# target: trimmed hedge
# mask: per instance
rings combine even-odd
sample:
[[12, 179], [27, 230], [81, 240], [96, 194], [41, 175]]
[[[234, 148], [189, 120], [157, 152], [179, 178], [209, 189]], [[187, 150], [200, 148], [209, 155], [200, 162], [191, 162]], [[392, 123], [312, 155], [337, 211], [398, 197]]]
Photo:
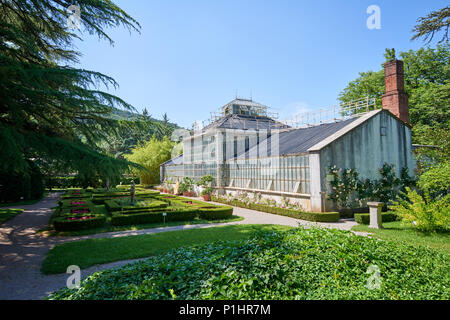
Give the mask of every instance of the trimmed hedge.
[[154, 211], [146, 212], [120, 213], [118, 212], [113, 214], [111, 220], [111, 224], [115, 226], [142, 224], [164, 222], [163, 213], [164, 212], [168, 213], [165, 218], [166, 221], [190, 221], [194, 219], [198, 214], [198, 210], [178, 210], [176, 211]]
[[[95, 228], [100, 227], [104, 225], [106, 221], [106, 216], [99, 214], [88, 213], [86, 214], [77, 214], [79, 215], [74, 214], [69, 216], [67, 215], [63, 215], [55, 217], [52, 221], [55, 231], [75, 231]], [[82, 217], [84, 216], [89, 216], [94, 218], [83, 220], [68, 220], [69, 218], [74, 217]]]
[[[117, 200], [106, 200], [104, 201], [106, 209], [110, 212], [119, 211], [143, 211], [149, 209], [159, 209], [164, 208], [168, 206], [168, 203], [163, 201], [157, 200], [153, 200], [151, 204], [147, 206], [121, 206], [118, 202], [117, 204]], [[139, 202], [139, 199], [135, 200]]]
[[305, 212], [297, 210], [284, 208], [273, 207], [262, 204], [250, 203], [248, 205], [238, 200], [228, 202], [222, 199], [213, 196], [212, 199], [214, 201], [235, 206], [268, 213], [286, 216], [298, 219], [316, 222], [337, 222], [340, 216], [338, 212]]
[[[369, 224], [370, 222], [370, 214], [366, 213], [361, 213], [363, 214], [355, 214], [354, 217], [356, 222], [360, 224]], [[382, 218], [382, 222], [390, 222], [399, 220], [398, 216], [393, 212], [385, 212], [381, 214]]]
[[224, 207], [206, 208], [202, 208], [198, 209], [199, 214], [200, 218], [208, 220], [215, 220], [227, 218], [232, 216], [233, 212], [233, 207], [227, 206], [222, 206]]

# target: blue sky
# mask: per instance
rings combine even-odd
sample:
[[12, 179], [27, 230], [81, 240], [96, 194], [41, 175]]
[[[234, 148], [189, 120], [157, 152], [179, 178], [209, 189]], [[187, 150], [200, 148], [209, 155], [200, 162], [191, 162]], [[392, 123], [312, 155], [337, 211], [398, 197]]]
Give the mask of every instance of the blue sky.
[[[79, 67], [101, 72], [113, 77], [120, 85], [119, 89], [112, 92], [130, 103], [140, 112], [146, 106], [153, 117], [160, 118], [165, 111], [171, 121], [188, 128], [195, 121], [208, 119], [211, 112], [235, 98], [236, 92], [241, 98], [252, 96], [254, 100], [269, 106], [283, 119], [301, 111], [317, 109], [335, 104], [339, 92], [362, 71], [380, 70], [385, 48], [395, 48], [397, 52], [418, 48], [424, 44], [420, 41], [411, 42], [411, 31], [418, 18], [448, 5], [448, 1], [432, 0], [427, 1], [333, 0], [297, 1], [280, 0], [276, 1], [250, 0], [190, 0], [180, 1], [116, 0], [115, 3], [140, 22], [142, 27], [141, 34], [121, 28], [112, 29], [108, 31], [115, 42], [114, 46], [86, 33], [81, 34], [83, 41], [76, 41], [76, 47], [83, 54]], [[371, 5], [378, 5], [381, 10], [381, 29], [369, 30], [365, 24], [369, 16], [365, 10]]]

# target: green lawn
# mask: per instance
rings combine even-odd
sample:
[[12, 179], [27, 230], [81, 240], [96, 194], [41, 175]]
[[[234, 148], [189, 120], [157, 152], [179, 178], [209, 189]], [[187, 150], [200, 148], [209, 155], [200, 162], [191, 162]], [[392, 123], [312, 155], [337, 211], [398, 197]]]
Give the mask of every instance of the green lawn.
[[0, 209], [0, 225], [5, 222], [11, 219], [25, 210], [21, 209]]
[[383, 229], [372, 229], [365, 225], [357, 225], [351, 229], [355, 231], [371, 232], [375, 237], [386, 240], [391, 240], [401, 242], [405, 242], [412, 245], [428, 246], [449, 254], [450, 252], [450, 233], [435, 233], [425, 234], [417, 231], [412, 227], [406, 226], [399, 221], [394, 222], [389, 222], [383, 223]]
[[163, 223], [139, 224], [135, 225], [115, 226], [111, 225], [110, 222], [111, 217], [104, 205], [97, 205], [96, 208], [98, 213], [105, 214], [107, 217], [107, 221], [105, 225], [99, 228], [89, 229], [85, 230], [61, 232], [57, 232], [53, 230], [49, 230], [48, 228], [39, 230], [39, 232], [49, 232], [49, 235], [54, 236], [79, 236], [102, 233], [119, 231], [147, 229], [154, 228], [184, 225], [204, 224], [208, 224], [230, 222], [240, 221], [244, 219], [244, 218], [237, 216], [232, 216], [228, 218], [224, 219], [212, 220], [208, 220], [197, 218], [193, 220], [189, 221], [174, 221]]
[[83, 269], [94, 265], [129, 259], [141, 258], [164, 253], [170, 250], [184, 246], [205, 244], [220, 240], [240, 240], [250, 238], [256, 231], [263, 230], [271, 231], [274, 230], [284, 230], [291, 229], [291, 227], [270, 225], [230, 225], [232, 226], [217, 227], [165, 232], [153, 234], [112, 238], [106, 238], [92, 239], [62, 244], [56, 246], [50, 250], [42, 265], [41, 272], [45, 274], [64, 273], [69, 265], [77, 265]]

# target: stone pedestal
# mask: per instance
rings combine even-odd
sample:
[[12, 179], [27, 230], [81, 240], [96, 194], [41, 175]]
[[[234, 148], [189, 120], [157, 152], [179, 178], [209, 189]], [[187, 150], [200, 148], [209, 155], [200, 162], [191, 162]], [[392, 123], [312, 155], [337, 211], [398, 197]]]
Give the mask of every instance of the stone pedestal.
[[370, 220], [369, 228], [380, 229], [382, 228], [382, 221], [381, 210], [383, 206], [383, 202], [368, 202], [367, 204], [369, 208]]

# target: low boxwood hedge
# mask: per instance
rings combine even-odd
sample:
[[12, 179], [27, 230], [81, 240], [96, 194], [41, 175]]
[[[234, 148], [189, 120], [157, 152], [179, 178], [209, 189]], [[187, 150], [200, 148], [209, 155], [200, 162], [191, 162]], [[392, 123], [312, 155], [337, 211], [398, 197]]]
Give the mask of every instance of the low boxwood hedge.
[[[369, 224], [370, 222], [370, 214], [366, 213], [362, 213], [360, 214], [355, 214], [354, 217], [356, 222], [360, 224]], [[398, 216], [393, 212], [387, 211], [389, 212], [384, 212], [380, 215], [382, 215], [382, 222], [390, 222], [399, 220]]]
[[162, 212], [155, 212], [131, 213], [121, 213], [117, 212], [112, 214], [111, 219], [111, 224], [114, 226], [118, 226], [138, 224], [142, 224], [162, 222], [163, 220], [162, 216]]
[[[164, 208], [168, 206], [168, 203], [163, 201], [158, 200], [154, 200], [150, 203], [147, 204], [149, 205], [141, 206], [138, 205], [134, 206], [129, 205], [123, 206], [116, 200], [112, 199], [114, 200], [104, 200], [105, 206], [109, 212], [120, 211], [142, 211], [148, 209], [153, 209]], [[139, 201], [139, 199], [136, 200]]]
[[[89, 229], [100, 227], [104, 225], [106, 221], [106, 217], [100, 214], [86, 213], [88, 214], [70, 215], [71, 216], [64, 215], [58, 216], [52, 219], [53, 226], [56, 231], [73, 231]], [[80, 218], [84, 216], [94, 217], [93, 218], [82, 220], [68, 220], [71, 218]]]
[[218, 202], [234, 206], [246, 208], [253, 210], [286, 216], [298, 219], [317, 222], [337, 222], [340, 216], [338, 212], [307, 212], [291, 209], [275, 207], [268, 206], [268, 205], [252, 203], [247, 204], [238, 200], [228, 202], [220, 198], [212, 197], [212, 200]]
[[199, 215], [201, 219], [211, 220], [215, 220], [227, 218], [232, 216], [233, 212], [233, 207], [227, 206], [219, 206], [221, 207], [215, 206], [217, 207], [213, 207], [207, 208], [208, 207], [198, 209]]
[[187, 210], [161, 211], [131, 212], [124, 213], [118, 212], [113, 213], [111, 220], [111, 224], [115, 226], [141, 224], [156, 223], [164, 221], [163, 213], [166, 212], [165, 221], [190, 221], [195, 219], [198, 214], [198, 210], [193, 210], [185, 209]]

